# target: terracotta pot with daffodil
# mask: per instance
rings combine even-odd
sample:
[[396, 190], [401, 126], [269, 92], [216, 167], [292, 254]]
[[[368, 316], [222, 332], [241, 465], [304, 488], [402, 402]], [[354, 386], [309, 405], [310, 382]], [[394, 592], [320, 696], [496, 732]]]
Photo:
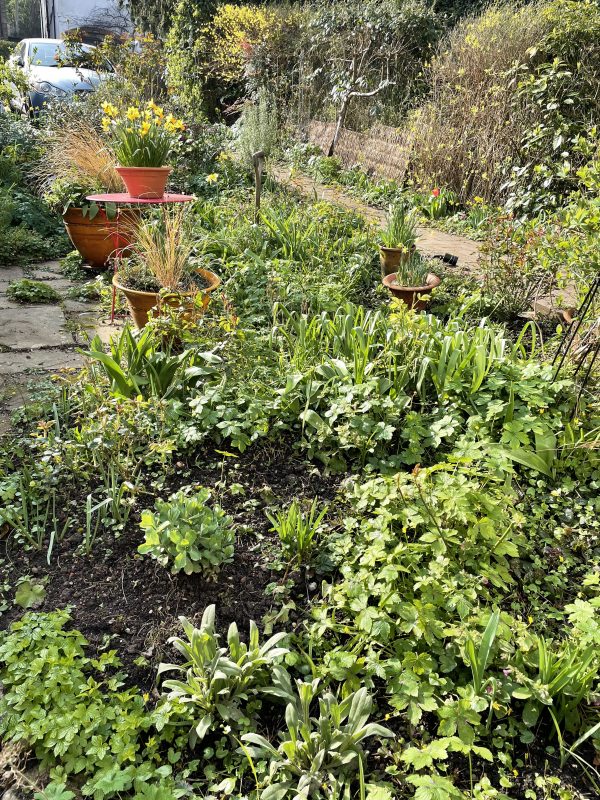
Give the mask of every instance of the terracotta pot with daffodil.
[[172, 168], [166, 165], [177, 133], [185, 129], [183, 123], [171, 114], [165, 114], [163, 109], [150, 100], [145, 107], [130, 106], [126, 112], [121, 112], [112, 104], [104, 103], [102, 107], [104, 114], [102, 125], [105, 131], [111, 134], [113, 141], [112, 146], [119, 162], [116, 170], [123, 180], [130, 196], [134, 198], [158, 199], [163, 197], [167, 181]]

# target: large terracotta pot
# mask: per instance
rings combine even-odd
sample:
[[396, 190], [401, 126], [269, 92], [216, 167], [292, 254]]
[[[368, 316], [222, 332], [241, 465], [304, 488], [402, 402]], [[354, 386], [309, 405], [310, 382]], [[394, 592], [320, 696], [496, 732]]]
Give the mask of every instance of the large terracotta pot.
[[380, 255], [382, 278], [397, 271], [401, 263], [405, 263], [416, 250], [416, 246], [414, 244], [409, 248], [393, 248], [380, 246]]
[[[118, 272], [114, 275], [112, 283], [114, 287], [123, 293], [127, 301], [133, 321], [137, 328], [142, 328], [147, 324], [149, 311], [158, 307], [160, 303], [165, 303], [173, 307], [183, 306], [189, 310], [183, 312], [184, 318], [191, 319], [205, 311], [210, 301], [210, 293], [220, 286], [220, 278], [213, 272], [201, 268], [196, 271], [204, 278], [208, 285], [204, 288], [194, 292], [188, 292], [178, 295], [161, 297], [156, 293], [133, 290], [123, 286], [120, 282]], [[200, 308], [196, 305], [195, 299], [198, 294], [202, 295]]]
[[120, 166], [115, 169], [121, 177], [126, 187], [129, 194], [132, 198], [151, 199], [161, 199], [164, 195], [168, 178], [173, 169], [167, 166], [154, 168], [148, 167], [124, 167]]
[[62, 218], [72, 244], [90, 267], [100, 270], [104, 268], [116, 245], [116, 231], [119, 231], [119, 246], [124, 247], [128, 241], [124, 231], [138, 218], [139, 212], [132, 209], [123, 209], [118, 212], [118, 217], [114, 220], [107, 220], [103, 213], [98, 213], [92, 220], [88, 216], [84, 216], [81, 208], [69, 207]]
[[427, 297], [422, 297], [431, 293], [431, 291], [441, 283], [441, 278], [431, 273], [426, 276], [426, 284], [422, 286], [411, 286], [413, 287], [402, 286], [396, 283], [396, 274], [393, 273], [384, 277], [382, 282], [388, 288], [392, 295], [405, 303], [411, 309], [418, 310], [422, 310], [426, 307]]

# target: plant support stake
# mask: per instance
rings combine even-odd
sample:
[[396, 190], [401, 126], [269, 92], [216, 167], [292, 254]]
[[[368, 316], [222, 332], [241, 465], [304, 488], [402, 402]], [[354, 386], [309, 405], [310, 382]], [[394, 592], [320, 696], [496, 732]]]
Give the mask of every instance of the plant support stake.
[[255, 180], [255, 214], [254, 221], [256, 225], [259, 220], [261, 198], [262, 182], [262, 176], [264, 171], [265, 159], [265, 155], [263, 151], [258, 151], [253, 154], [253, 160]]

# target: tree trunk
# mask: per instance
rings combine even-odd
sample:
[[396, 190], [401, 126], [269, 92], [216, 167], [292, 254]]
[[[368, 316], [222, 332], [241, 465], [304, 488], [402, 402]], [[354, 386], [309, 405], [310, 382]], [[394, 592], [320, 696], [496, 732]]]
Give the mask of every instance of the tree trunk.
[[347, 95], [343, 101], [340, 110], [333, 139], [330, 145], [327, 155], [330, 157], [334, 155], [335, 149], [345, 121], [351, 97], [351, 95]]

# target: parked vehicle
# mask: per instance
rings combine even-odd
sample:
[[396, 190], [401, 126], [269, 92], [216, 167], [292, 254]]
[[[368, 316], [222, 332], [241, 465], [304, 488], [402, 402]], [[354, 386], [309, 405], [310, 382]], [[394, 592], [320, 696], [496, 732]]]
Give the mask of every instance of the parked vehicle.
[[101, 71], [91, 57], [94, 47], [86, 44], [68, 44], [58, 39], [24, 39], [18, 44], [9, 60], [13, 66], [23, 71], [28, 83], [29, 91], [24, 95], [15, 89], [11, 105], [14, 109], [23, 113], [36, 113], [49, 101], [94, 91], [100, 82], [110, 76], [114, 71], [112, 65], [104, 58]]

